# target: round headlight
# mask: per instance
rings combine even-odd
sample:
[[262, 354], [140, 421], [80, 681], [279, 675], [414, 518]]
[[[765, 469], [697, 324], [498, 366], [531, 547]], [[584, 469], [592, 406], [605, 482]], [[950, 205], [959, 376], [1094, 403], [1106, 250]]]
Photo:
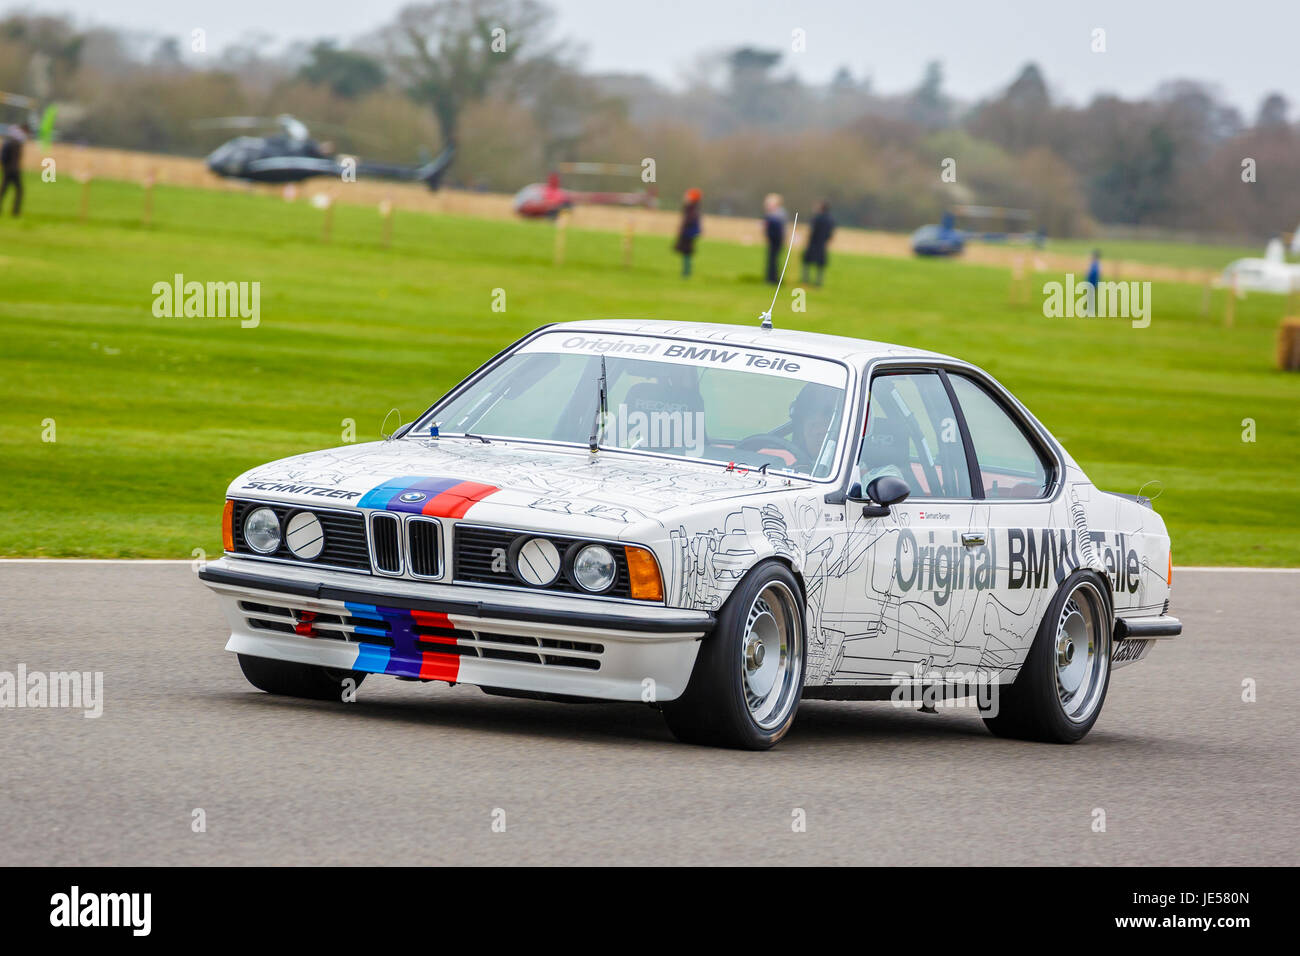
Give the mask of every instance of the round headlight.
[[561, 555], [555, 544], [546, 538], [535, 537], [522, 541], [514, 555], [514, 569], [519, 578], [527, 584], [537, 587], [546, 587], [553, 583], [559, 575], [561, 564]]
[[601, 592], [607, 590], [613, 585], [617, 572], [617, 567], [614, 557], [608, 548], [600, 545], [589, 545], [582, 548], [575, 557], [573, 567], [573, 577], [580, 586], [589, 592]]
[[254, 509], [246, 518], [244, 524], [244, 539], [253, 550], [265, 554], [273, 553], [279, 548], [281, 539], [280, 524], [273, 510], [265, 507]]

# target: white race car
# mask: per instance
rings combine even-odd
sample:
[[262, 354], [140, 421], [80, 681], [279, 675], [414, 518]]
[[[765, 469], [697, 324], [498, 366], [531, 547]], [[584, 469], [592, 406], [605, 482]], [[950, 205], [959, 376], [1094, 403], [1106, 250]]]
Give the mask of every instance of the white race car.
[[1113, 668], [1145, 657], [1154, 640], [1179, 635], [1181, 624], [1167, 613], [1173, 562], [1164, 523], [1145, 499], [1098, 490], [1035, 417], [991, 377], [968, 363], [931, 352], [841, 337], [729, 325], [595, 320], [544, 326], [503, 351], [388, 440], [304, 454], [252, 469], [230, 484], [224, 514], [224, 557], [203, 567], [199, 576], [218, 594], [231, 627], [229, 643], [250, 683], [268, 692], [319, 699], [347, 699], [366, 674], [477, 685], [492, 693], [538, 698], [643, 701], [659, 707], [681, 740], [757, 749], [771, 747], [789, 731], [801, 698], [854, 699], [978, 698], [988, 728], [1003, 736], [1064, 742], [1082, 739], [1098, 718]]

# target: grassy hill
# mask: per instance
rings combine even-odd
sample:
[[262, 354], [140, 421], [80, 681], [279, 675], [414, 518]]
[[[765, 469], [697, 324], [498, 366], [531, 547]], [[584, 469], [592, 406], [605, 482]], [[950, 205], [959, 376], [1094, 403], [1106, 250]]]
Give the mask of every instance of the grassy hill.
[[[225, 485], [239, 471], [275, 457], [341, 443], [345, 419], [355, 420], [357, 440], [375, 438], [390, 407], [409, 419], [480, 362], [523, 333], [545, 322], [592, 317], [647, 317], [749, 323], [768, 305], [771, 289], [759, 281], [762, 250], [702, 239], [694, 278], [682, 282], [667, 239], [637, 239], [633, 269], [623, 269], [618, 235], [569, 231], [565, 265], [554, 266], [551, 225], [397, 213], [391, 249], [381, 246], [382, 220], [371, 207], [336, 206], [331, 242], [322, 241], [322, 210], [261, 194], [157, 187], [152, 225], [142, 226], [140, 187], [97, 180], [91, 187], [88, 222], [79, 221], [80, 186], [68, 179], [50, 185], [28, 176], [27, 217], [0, 219], [0, 475], [6, 503], [0, 538], [2, 555], [186, 557], [196, 548], [219, 551], [218, 523]], [[1028, 305], [1009, 305], [1007, 272], [949, 262], [878, 259], [833, 255], [826, 288], [807, 290], [807, 312], [791, 314], [790, 281], [775, 312], [778, 325], [894, 341], [954, 354], [987, 368], [1042, 418], [1101, 487], [1132, 493], [1151, 478], [1165, 483], [1157, 506], [1171, 525], [1177, 562], [1300, 566], [1299, 376], [1281, 374], [1271, 364], [1282, 298], [1258, 295], [1237, 304], [1234, 328], [1224, 328], [1222, 292], [1203, 317], [1201, 288], [1156, 284], [1150, 328], [1134, 330], [1126, 320], [1047, 319], [1042, 315], [1042, 276], [1036, 277]], [[242, 329], [237, 319], [154, 317], [152, 286], [178, 273], [188, 280], [261, 282], [260, 325]], [[1243, 419], [1254, 419], [1257, 441], [1243, 442]], [[506, 312], [491, 310], [496, 289], [505, 290]], [[51, 418], [57, 441], [41, 440]]]

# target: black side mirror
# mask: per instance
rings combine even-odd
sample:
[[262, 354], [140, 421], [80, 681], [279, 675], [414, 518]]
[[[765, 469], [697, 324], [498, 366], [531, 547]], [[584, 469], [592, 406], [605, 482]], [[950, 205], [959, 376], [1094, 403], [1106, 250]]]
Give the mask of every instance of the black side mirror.
[[866, 489], [867, 496], [873, 504], [866, 504], [863, 508], [863, 515], [867, 517], [882, 517], [888, 515], [892, 506], [905, 500], [910, 495], [910, 488], [904, 480], [892, 475], [883, 475], [871, 480]]

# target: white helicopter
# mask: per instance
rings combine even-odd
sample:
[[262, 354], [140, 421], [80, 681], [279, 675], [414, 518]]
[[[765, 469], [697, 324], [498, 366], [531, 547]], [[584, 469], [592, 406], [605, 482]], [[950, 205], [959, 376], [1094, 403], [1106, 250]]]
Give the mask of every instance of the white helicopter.
[[[1300, 263], [1287, 263], [1285, 246], [1281, 238], [1275, 238], [1269, 241], [1263, 258], [1246, 258], [1235, 260], [1226, 266], [1221, 277], [1221, 283], [1240, 292], [1262, 292], [1285, 294], [1300, 290]], [[1290, 251], [1291, 255], [1300, 255], [1300, 226], [1291, 236]]]

